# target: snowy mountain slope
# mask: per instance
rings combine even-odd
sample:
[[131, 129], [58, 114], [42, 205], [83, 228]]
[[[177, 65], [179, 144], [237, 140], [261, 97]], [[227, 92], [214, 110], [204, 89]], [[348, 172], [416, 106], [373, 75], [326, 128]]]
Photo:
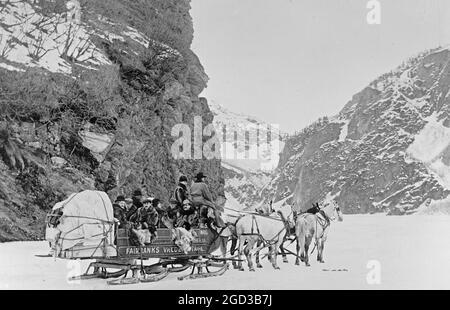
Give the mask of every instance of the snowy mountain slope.
[[[91, 16], [90, 11], [85, 14], [89, 17], [79, 21], [68, 19], [68, 12], [64, 10], [58, 11], [45, 10], [43, 6], [33, 5], [31, 1], [21, 0], [9, 0], [0, 7], [0, 56], [3, 60], [2, 67], [9, 70], [23, 71], [28, 67], [37, 67], [44, 68], [50, 71], [68, 74], [72, 74], [72, 66], [76, 65], [95, 69], [96, 65], [113, 64], [104, 53], [95, 43], [98, 38], [112, 42], [116, 40], [131, 44], [136, 44], [147, 47], [150, 42], [162, 45], [170, 54], [181, 55], [175, 49], [151, 39], [141, 32], [134, 28], [120, 23], [116, 23], [101, 15]], [[167, 57], [163, 54], [158, 57]]]
[[279, 154], [282, 150], [284, 144], [281, 138], [283, 134], [279, 131], [279, 126], [259, 120], [254, 117], [236, 113], [228, 110], [212, 100], [209, 104], [214, 117], [214, 125], [219, 134], [222, 144], [221, 148], [222, 152], [222, 158], [224, 162], [240, 167], [248, 171], [264, 171], [268, 172], [272, 171], [277, 167], [279, 159]]
[[214, 125], [220, 136], [221, 140], [222, 167], [224, 171], [225, 183], [225, 191], [228, 202], [234, 209], [253, 208], [259, 206], [262, 202], [261, 192], [271, 179], [271, 174], [277, 166], [279, 161], [279, 155], [284, 145], [279, 130], [276, 126], [257, 119], [253, 117], [232, 112], [211, 100], [209, 104], [214, 117]]
[[277, 200], [290, 198], [289, 202], [301, 209], [309, 207], [313, 202], [324, 199], [336, 199], [347, 213], [389, 212], [393, 214], [403, 214], [413, 212], [417, 209], [446, 198], [450, 193], [449, 179], [450, 175], [450, 142], [449, 138], [450, 122], [450, 100], [449, 96], [450, 82], [450, 50], [443, 48], [423, 53], [407, 61], [395, 70], [380, 77], [359, 93], [358, 92], [336, 117], [322, 119], [289, 138], [286, 143], [275, 177], [267, 188], [264, 195], [269, 196], [275, 195]]
[[225, 184], [224, 188], [227, 199], [227, 206], [235, 210], [249, 209], [253, 209], [259, 206], [263, 201], [261, 194], [262, 191], [271, 179], [271, 173], [262, 171], [255, 172], [246, 170], [232, 165], [222, 161], [222, 168], [224, 172]]

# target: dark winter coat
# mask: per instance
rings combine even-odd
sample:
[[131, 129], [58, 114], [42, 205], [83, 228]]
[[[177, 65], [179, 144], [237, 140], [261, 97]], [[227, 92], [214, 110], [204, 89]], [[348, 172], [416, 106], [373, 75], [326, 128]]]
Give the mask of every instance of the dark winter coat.
[[141, 201], [138, 198], [134, 197], [133, 198], [133, 203], [129, 210], [127, 212], [126, 216], [128, 221], [131, 221], [131, 217], [141, 208], [143, 207], [143, 205]]
[[155, 208], [151, 207], [148, 208], [142, 207], [132, 216], [130, 220], [134, 223], [141, 226], [144, 229], [149, 229], [149, 231], [153, 233], [156, 231], [159, 220], [159, 216], [158, 213]]
[[207, 201], [212, 202], [213, 202], [213, 197], [211, 193], [207, 184], [202, 182], [196, 182], [194, 183], [193, 183], [190, 189], [190, 193], [192, 197], [193, 200], [200, 198], [202, 198]]
[[209, 188], [207, 184], [199, 181], [198, 181], [194, 183], [193, 183], [190, 190], [191, 198], [192, 201], [195, 207], [199, 207], [204, 206], [212, 208], [217, 211], [224, 212], [223, 208], [220, 207], [215, 204], [214, 201], [213, 197]]
[[127, 218], [127, 210], [124, 208], [123, 208], [117, 204], [113, 204], [114, 219], [115, 217], [119, 222], [119, 228], [122, 228], [126, 223], [128, 219]]
[[184, 201], [190, 199], [190, 195], [186, 185], [181, 183], [180, 182], [174, 192], [174, 201], [178, 207], [181, 207], [182, 206]]

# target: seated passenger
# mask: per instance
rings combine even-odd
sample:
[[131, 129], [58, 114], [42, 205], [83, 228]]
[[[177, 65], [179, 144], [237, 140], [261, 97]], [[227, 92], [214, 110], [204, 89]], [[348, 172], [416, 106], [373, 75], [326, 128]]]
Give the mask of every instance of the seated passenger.
[[133, 192], [132, 200], [132, 204], [128, 210], [127, 213], [127, 220], [129, 220], [129, 222], [131, 218], [137, 211], [139, 209], [142, 207], [142, 194], [141, 190], [138, 189]]
[[177, 227], [183, 227], [184, 224], [187, 223], [189, 224], [189, 227], [194, 226], [196, 226], [198, 221], [198, 213], [196, 209], [191, 203], [189, 200], [185, 200], [182, 206], [178, 208], [177, 213]]
[[170, 209], [167, 210], [167, 214], [171, 219], [175, 220], [176, 214], [177, 216], [177, 211], [183, 207], [183, 203], [187, 200], [189, 200], [190, 196], [187, 183], [188, 181], [186, 176], [182, 176], [179, 178], [179, 182], [176, 188], [173, 193], [172, 197], [170, 200], [171, 205]]
[[146, 243], [150, 243], [156, 238], [157, 234], [157, 227], [159, 220], [158, 212], [155, 208], [152, 203], [153, 199], [149, 198], [143, 199], [143, 206], [136, 211], [136, 212], [130, 219], [134, 224], [134, 228], [137, 230], [147, 230], [151, 233], [150, 240], [146, 240], [145, 244]]
[[126, 225], [127, 221], [126, 213], [127, 213], [126, 207], [125, 198], [124, 196], [118, 196], [114, 204], [113, 205], [114, 218], [118, 221], [119, 228], [123, 228]]

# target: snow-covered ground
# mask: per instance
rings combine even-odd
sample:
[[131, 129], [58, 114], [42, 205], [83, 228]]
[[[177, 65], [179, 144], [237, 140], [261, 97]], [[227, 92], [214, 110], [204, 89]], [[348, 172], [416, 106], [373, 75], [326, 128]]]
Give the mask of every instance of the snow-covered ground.
[[[290, 264], [283, 264], [279, 258], [281, 271], [274, 271], [265, 259], [265, 268], [252, 273], [229, 270], [223, 277], [184, 281], [177, 281], [178, 274], [173, 274], [159, 282], [115, 287], [108, 286], [105, 280], [90, 280], [71, 284], [66, 281], [66, 277], [78, 272], [78, 265], [74, 262], [35, 257], [36, 254], [46, 254], [48, 250], [46, 242], [24, 242], [0, 244], [0, 289], [177, 289], [182, 290], [223, 289], [227, 290], [256, 289], [450, 289], [450, 216], [415, 216], [389, 217], [381, 215], [346, 216], [343, 223], [333, 223], [325, 251], [326, 264], [319, 264], [314, 260], [309, 268], [293, 265], [294, 259], [290, 256]], [[369, 284], [368, 278], [373, 280], [379, 278], [381, 284]], [[83, 270], [89, 261], [81, 262]]]

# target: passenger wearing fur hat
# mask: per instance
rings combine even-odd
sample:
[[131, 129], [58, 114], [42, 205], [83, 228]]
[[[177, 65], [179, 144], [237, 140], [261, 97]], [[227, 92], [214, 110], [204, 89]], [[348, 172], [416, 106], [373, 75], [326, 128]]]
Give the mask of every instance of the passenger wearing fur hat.
[[119, 224], [119, 228], [123, 228], [127, 221], [127, 213], [125, 201], [125, 197], [123, 196], [118, 196], [116, 199], [115, 203], [113, 205], [113, 210], [114, 218], [118, 220]]
[[157, 211], [153, 204], [154, 199], [149, 197], [143, 200], [143, 206], [137, 210], [137, 211], [130, 219], [135, 225], [139, 230], [139, 228], [144, 229], [148, 229], [152, 235], [152, 241], [156, 236], [157, 227], [159, 220], [159, 216]]

